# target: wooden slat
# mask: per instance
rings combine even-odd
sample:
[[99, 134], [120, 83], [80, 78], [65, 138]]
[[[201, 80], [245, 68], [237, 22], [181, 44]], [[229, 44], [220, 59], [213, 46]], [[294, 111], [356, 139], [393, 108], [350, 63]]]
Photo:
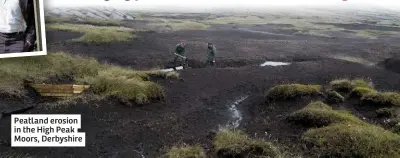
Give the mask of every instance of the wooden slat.
[[58, 97], [69, 96], [75, 96], [73, 94], [59, 93], [41, 93], [41, 96], [54, 96]]
[[61, 85], [43, 84], [34, 84], [30, 86], [32, 86], [36, 91], [40, 93], [41, 96], [63, 97], [68, 97], [73, 96], [76, 94], [82, 93], [82, 92], [91, 87], [88, 85], [69, 85], [65, 84]]

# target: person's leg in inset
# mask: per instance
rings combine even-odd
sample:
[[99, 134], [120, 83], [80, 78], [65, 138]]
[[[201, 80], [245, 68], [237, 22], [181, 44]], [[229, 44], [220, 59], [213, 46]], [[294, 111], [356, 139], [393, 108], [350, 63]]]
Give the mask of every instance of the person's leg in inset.
[[18, 53], [23, 52], [25, 51], [24, 46], [25, 46], [24, 37], [22, 33], [18, 33], [20, 34], [13, 34], [7, 35], [5, 42], [5, 53]]
[[6, 49], [5, 42], [6, 41], [4, 37], [3, 38], [3, 34], [0, 33], [0, 54], [5, 53], [6, 53], [5, 50]]

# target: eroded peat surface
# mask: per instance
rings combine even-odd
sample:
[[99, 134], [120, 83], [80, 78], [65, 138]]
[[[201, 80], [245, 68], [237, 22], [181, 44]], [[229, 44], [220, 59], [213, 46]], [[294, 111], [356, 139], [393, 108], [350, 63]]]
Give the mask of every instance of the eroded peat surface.
[[[137, 70], [162, 69], [167, 68], [174, 56], [172, 51], [178, 41], [186, 40], [189, 69], [178, 70], [179, 79], [163, 79], [150, 77], [150, 81], [161, 85], [165, 94], [164, 100], [139, 105], [127, 106], [124, 102], [113, 98], [98, 100], [68, 102], [55, 108], [50, 108], [40, 100], [32, 101], [37, 107], [23, 113], [37, 113], [82, 114], [82, 131], [86, 133], [86, 148], [10, 148], [10, 117], [3, 117], [0, 121], [0, 146], [4, 154], [24, 154], [40, 157], [104, 157], [164, 157], [172, 146], [184, 144], [199, 145], [212, 157], [215, 149], [214, 137], [223, 127], [243, 131], [253, 138], [260, 138], [271, 142], [284, 152], [289, 153], [286, 157], [293, 157], [297, 155], [313, 156], [305, 147], [302, 137], [307, 128], [300, 125], [288, 123], [286, 117], [303, 108], [312, 101], [321, 100], [320, 96], [308, 96], [292, 100], [266, 101], [266, 94], [272, 87], [283, 84], [311, 84], [322, 85], [325, 89], [333, 79], [344, 79], [367, 78], [373, 82], [374, 88], [380, 91], [400, 91], [400, 74], [385, 69], [385, 65], [378, 65], [400, 51], [400, 38], [390, 37], [366, 38], [356, 37], [354, 33], [339, 30], [336, 37], [321, 36], [321, 34], [301, 34], [295, 29], [282, 29], [282, 27], [291, 27], [295, 25], [283, 24], [256, 24], [252, 25], [236, 24], [211, 24], [207, 29], [160, 31], [137, 31], [133, 39], [103, 43], [89, 43], [70, 41], [82, 36], [78, 33], [55, 30], [48, 31], [47, 43], [49, 52], [64, 52], [68, 54], [92, 57], [102, 63], [108, 63]], [[369, 110], [373, 109], [356, 107], [350, 102], [330, 104], [336, 109], [346, 109], [368, 123], [381, 124]], [[214, 43], [218, 50], [215, 68], [209, 68], [204, 65], [207, 41]], [[137, 26], [134, 22], [128, 21], [123, 26], [130, 27]], [[148, 23], [140, 21], [138, 25], [143, 28]], [[173, 19], [185, 19], [177, 16]]]

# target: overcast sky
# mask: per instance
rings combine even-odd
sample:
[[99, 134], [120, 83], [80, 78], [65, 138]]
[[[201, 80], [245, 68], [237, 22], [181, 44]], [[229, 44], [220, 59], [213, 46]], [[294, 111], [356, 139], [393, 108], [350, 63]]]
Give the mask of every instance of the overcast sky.
[[357, 7], [361, 5], [376, 6], [382, 7], [390, 9], [400, 10], [400, 0], [349, 0], [345, 1], [341, 0], [139, 0], [137, 1], [133, 0], [129, 1], [121, 0], [111, 0], [107, 1], [101, 0], [44, 0], [46, 7], [60, 7], [93, 6], [107, 6], [116, 8], [120, 8], [141, 9], [158, 7], [169, 8], [175, 7], [176, 8], [191, 8], [202, 9], [224, 7], [251, 7], [258, 6], [256, 7], [265, 6], [310, 6], [308, 7], [317, 6], [329, 6], [342, 7], [340, 6], [349, 7]]

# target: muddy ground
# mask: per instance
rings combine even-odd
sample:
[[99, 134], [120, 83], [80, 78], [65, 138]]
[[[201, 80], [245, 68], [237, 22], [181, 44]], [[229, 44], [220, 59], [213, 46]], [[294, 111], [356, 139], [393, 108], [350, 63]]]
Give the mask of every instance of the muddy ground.
[[[48, 50], [52, 52], [60, 51], [94, 57], [103, 62], [108, 62], [137, 69], [145, 69], [157, 67], [165, 67], [173, 57], [171, 52], [176, 43], [181, 40], [186, 40], [188, 46], [187, 55], [191, 62], [189, 66], [194, 67], [179, 72], [184, 80], [157, 80], [166, 90], [166, 101], [130, 108], [113, 101], [104, 101], [85, 103], [79, 103], [56, 109], [48, 110], [40, 106], [24, 113], [41, 113], [82, 114], [83, 126], [81, 131], [86, 132], [86, 148], [10, 148], [10, 117], [5, 117], [0, 120], [0, 152], [22, 153], [41, 157], [140, 157], [139, 150], [147, 157], [158, 157], [165, 153], [165, 149], [173, 145], [182, 143], [199, 144], [206, 148], [211, 148], [211, 134], [234, 119], [228, 106], [243, 97], [247, 98], [239, 103], [237, 108], [242, 118], [238, 129], [244, 130], [252, 136], [265, 138], [279, 144], [282, 148], [294, 153], [304, 153], [299, 142], [299, 138], [304, 130], [300, 127], [292, 126], [284, 121], [284, 116], [306, 105], [311, 99], [300, 100], [295, 102], [280, 102], [270, 105], [265, 104], [263, 94], [267, 89], [277, 84], [287, 83], [324, 84], [333, 79], [345, 77], [362, 77], [371, 78], [378, 90], [400, 90], [400, 74], [376, 66], [366, 65], [355, 62], [331, 59], [335, 56], [345, 56], [359, 58], [375, 63], [380, 62], [400, 52], [400, 38], [385, 38], [371, 39], [339, 37], [334, 39], [322, 37], [293, 35], [289, 32], [279, 32], [280, 25], [236, 26], [212, 26], [209, 30], [140, 33], [138, 37], [130, 42], [93, 45], [68, 42], [72, 38], [78, 38], [80, 34], [67, 32], [53, 31], [47, 31]], [[214, 42], [218, 50], [217, 68], [204, 68], [201, 64], [205, 57], [207, 42]], [[291, 65], [275, 67], [271, 66], [259, 67], [266, 60], [291, 62]], [[350, 108], [360, 117], [372, 117]], [[344, 104], [334, 107], [349, 107]]]

